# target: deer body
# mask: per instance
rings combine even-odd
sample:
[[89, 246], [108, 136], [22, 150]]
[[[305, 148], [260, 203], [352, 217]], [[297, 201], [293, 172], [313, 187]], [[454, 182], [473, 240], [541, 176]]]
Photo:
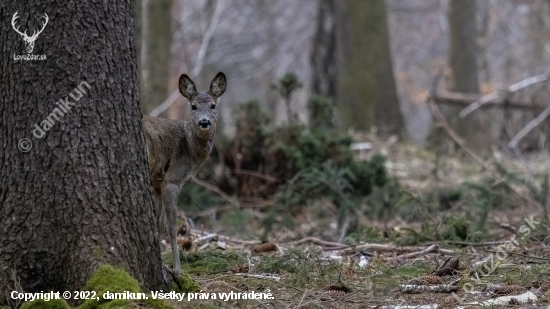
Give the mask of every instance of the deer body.
[[226, 88], [226, 76], [222, 73], [218, 73], [212, 82], [208, 92], [196, 92], [195, 84], [185, 74], [180, 77], [179, 87], [182, 94], [188, 99], [192, 109], [191, 116], [191, 121], [185, 121], [143, 116], [149, 160], [149, 169], [153, 189], [157, 204], [156, 216], [159, 230], [163, 230], [165, 212], [168, 222], [168, 231], [174, 262], [174, 269], [178, 274], [181, 270], [179, 252], [176, 241], [177, 225], [177, 201], [180, 190], [183, 186], [192, 182], [192, 177], [196, 175], [205, 160], [211, 152], [216, 129], [218, 100]]

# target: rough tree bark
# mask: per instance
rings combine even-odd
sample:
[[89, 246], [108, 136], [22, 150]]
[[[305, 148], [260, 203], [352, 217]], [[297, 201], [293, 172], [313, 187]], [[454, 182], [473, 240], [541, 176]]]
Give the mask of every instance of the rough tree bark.
[[316, 32], [313, 39], [310, 60], [312, 71], [312, 82], [311, 86], [312, 92], [330, 99], [334, 101], [336, 98], [337, 69], [336, 60], [336, 6], [333, 0], [318, 0], [318, 10], [316, 24]]
[[142, 91], [142, 106], [144, 113], [149, 113], [166, 99], [169, 94], [169, 80], [170, 48], [172, 36], [171, 27], [171, 11], [173, 0], [149, 0], [146, 5], [146, 17], [144, 21], [142, 30], [144, 36], [145, 44], [142, 51], [143, 62]]
[[339, 62], [343, 61], [339, 75], [340, 90], [339, 95], [339, 113], [343, 126], [350, 126], [356, 129], [369, 130], [375, 124], [381, 136], [388, 136], [394, 134], [402, 135], [403, 121], [396, 91], [390, 47], [386, 5], [384, 0], [365, 1], [361, 0], [352, 0], [344, 2], [340, 0], [339, 4], [345, 12], [343, 17], [349, 21], [348, 25], [338, 31], [343, 47]]
[[[45, 20], [38, 18], [47, 12], [50, 21], [37, 39], [33, 55], [47, 55], [46, 61], [14, 61], [13, 54], [22, 54], [23, 41], [7, 21], [0, 24], [1, 69], [0, 74], [0, 248], [0, 304], [5, 303], [6, 291], [13, 290], [15, 274], [25, 292], [80, 290], [87, 278], [100, 264], [107, 263], [125, 268], [148, 289], [166, 288], [154, 218], [154, 208], [145, 145], [144, 132], [139, 105], [131, 0], [117, 1], [86, 1], [58, 2], [46, 0], [37, 0], [30, 2], [11, 1], [0, 3], [0, 20], [9, 21], [17, 10], [21, 17], [16, 21], [20, 29], [37, 29]], [[50, 119], [51, 128], [39, 139], [34, 134], [35, 124], [43, 128]], [[18, 142], [27, 137], [32, 143], [32, 149], [25, 153], [18, 149]]]
[[[143, 83], [142, 62], [142, 54], [143, 36], [142, 31], [143, 33], [143, 5], [142, 0], [133, 0], [133, 8], [134, 30], [134, 38], [136, 50], [137, 68], [138, 75], [140, 88]], [[140, 91], [140, 102], [144, 103], [143, 102], [143, 97]]]

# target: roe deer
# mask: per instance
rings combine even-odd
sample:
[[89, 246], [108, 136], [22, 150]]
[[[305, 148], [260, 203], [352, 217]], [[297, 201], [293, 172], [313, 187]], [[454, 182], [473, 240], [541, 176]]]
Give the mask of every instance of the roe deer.
[[149, 160], [149, 168], [152, 185], [157, 204], [156, 208], [157, 224], [159, 231], [164, 231], [164, 213], [166, 213], [168, 224], [168, 233], [173, 256], [174, 270], [179, 274], [181, 270], [179, 252], [176, 239], [177, 227], [177, 199], [182, 186], [192, 182], [192, 177], [196, 175], [204, 161], [211, 152], [216, 128], [217, 116], [217, 102], [226, 89], [227, 83], [225, 75], [221, 71], [211, 82], [209, 92], [198, 92], [192, 80], [184, 73], [179, 80], [179, 89], [182, 95], [187, 98], [191, 107], [191, 121], [185, 121], [143, 116]]

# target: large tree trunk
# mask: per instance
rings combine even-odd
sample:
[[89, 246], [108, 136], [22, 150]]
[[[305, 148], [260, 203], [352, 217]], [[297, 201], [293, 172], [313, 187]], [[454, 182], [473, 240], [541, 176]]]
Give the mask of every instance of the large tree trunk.
[[340, 75], [339, 111], [342, 125], [364, 130], [368, 130], [375, 124], [378, 128], [378, 132], [383, 136], [394, 134], [402, 135], [403, 121], [398, 100], [394, 78], [389, 39], [386, 5], [384, 0], [365, 1], [361, 0], [352, 0], [340, 3], [348, 5], [344, 9], [349, 22], [344, 28], [339, 30], [343, 47], [341, 59], [343, 66]]
[[450, 90], [465, 93], [478, 93], [479, 89], [477, 60], [478, 50], [476, 40], [477, 32], [475, 20], [476, 20], [476, 0], [450, 0], [449, 17], [448, 15], [450, 35], [449, 61], [451, 69], [451, 85]]
[[172, 36], [171, 27], [171, 11], [173, 0], [148, 0], [146, 7], [146, 17], [144, 21], [142, 30], [144, 35], [144, 48], [142, 52], [143, 61], [142, 94], [142, 110], [148, 114], [168, 97], [169, 85], [168, 85], [170, 57], [170, 48]]
[[[21, 17], [16, 23], [23, 29], [40, 26], [44, 19], [37, 21], [37, 16], [49, 15], [49, 22], [36, 41], [34, 55], [46, 54], [47, 61], [15, 61], [10, 55], [21, 54], [23, 39], [6, 23], [2, 23], [0, 34], [0, 47], [3, 57], [0, 78], [0, 212], [0, 304], [5, 302], [6, 292], [14, 288], [13, 271], [25, 292], [81, 290], [88, 276], [101, 264], [108, 263], [125, 268], [148, 289], [166, 288], [155, 224], [154, 207], [145, 146], [144, 132], [139, 105], [131, 0], [100, 2], [90, 1], [62, 2], [36, 0], [29, 3], [12, 1], [0, 3], [0, 20], [9, 21], [17, 10]], [[49, 117], [53, 124], [39, 139], [33, 133], [36, 124], [43, 127]], [[24, 138], [30, 139], [33, 148], [25, 153], [18, 149], [18, 141]], [[19, 143], [20, 148], [27, 151], [29, 143]], [[71, 108], [62, 112], [64, 104]], [[70, 102], [57, 104], [61, 99]], [[79, 99], [77, 86], [82, 95]]]
[[318, 0], [318, 10], [316, 24], [316, 32], [313, 41], [310, 59], [312, 70], [312, 92], [330, 99], [334, 101], [336, 97], [337, 68], [336, 63], [336, 6], [333, 0]]
[[[462, 93], [479, 93], [478, 66], [477, 58], [478, 54], [476, 18], [476, 0], [450, 0], [449, 5], [448, 17], [449, 27], [449, 63], [451, 71], [449, 90]], [[485, 148], [491, 144], [490, 127], [484, 125], [479, 113], [475, 113], [464, 119], [459, 119], [458, 114], [462, 108], [458, 107], [444, 107], [443, 111], [450, 125], [460, 136], [468, 141], [470, 145], [479, 148]]]
[[[142, 0], [133, 0], [133, 8], [134, 30], [134, 38], [136, 50], [137, 67], [137, 71], [138, 75], [140, 88], [142, 87], [143, 81], [142, 61], [143, 57], [142, 55], [143, 35], [143, 5]], [[143, 101], [142, 93], [140, 91], [140, 102], [144, 102]]]

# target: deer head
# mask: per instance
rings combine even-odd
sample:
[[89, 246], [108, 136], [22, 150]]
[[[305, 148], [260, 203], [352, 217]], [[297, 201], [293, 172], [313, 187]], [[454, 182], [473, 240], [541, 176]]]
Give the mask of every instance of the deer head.
[[16, 19], [19, 17], [18, 14], [17, 10], [12, 19], [12, 26], [15, 31], [22, 36], [23, 40], [24, 40], [27, 53], [32, 53], [33, 49], [34, 49], [35, 41], [40, 33], [44, 30], [45, 27], [49, 20], [48, 14], [44, 14], [45, 21], [42, 26], [42, 29], [38, 31], [34, 30], [32, 35], [30, 36], [29, 37], [26, 33], [26, 29], [23, 33], [19, 31], [19, 27], [16, 28], [15, 23]]
[[189, 103], [191, 106], [191, 121], [195, 134], [201, 138], [208, 139], [214, 135], [217, 121], [217, 106], [219, 97], [225, 92], [227, 84], [226, 77], [221, 71], [212, 81], [209, 90], [205, 92], [198, 92], [192, 80], [185, 74], [181, 75], [179, 82], [179, 89], [181, 94], [188, 99]]

